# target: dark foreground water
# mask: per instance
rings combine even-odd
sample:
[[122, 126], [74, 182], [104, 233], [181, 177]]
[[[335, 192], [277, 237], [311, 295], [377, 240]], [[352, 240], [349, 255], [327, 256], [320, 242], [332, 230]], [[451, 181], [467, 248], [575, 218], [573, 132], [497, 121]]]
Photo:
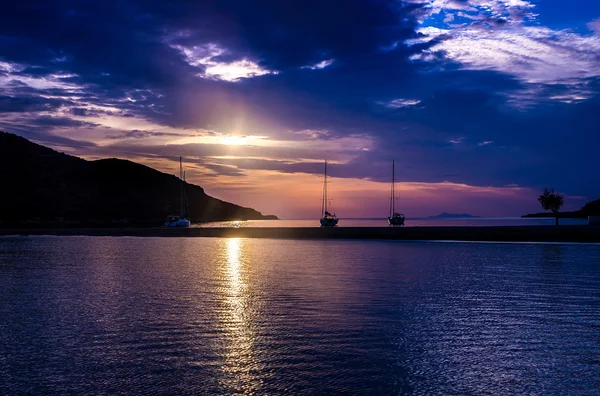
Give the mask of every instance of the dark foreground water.
[[594, 394], [600, 389], [600, 246], [571, 245], [382, 242], [376, 241], [315, 241], [181, 238], [16, 237], [0, 239], [0, 394], [206, 394], [259, 393], [315, 394], [332, 393], [365, 394], [518, 394], [529, 393]]

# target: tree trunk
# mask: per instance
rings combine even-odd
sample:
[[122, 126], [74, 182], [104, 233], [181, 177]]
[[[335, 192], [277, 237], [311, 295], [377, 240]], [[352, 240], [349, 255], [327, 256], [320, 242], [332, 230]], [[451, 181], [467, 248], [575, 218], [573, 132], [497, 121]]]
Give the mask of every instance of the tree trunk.
[[556, 221], [556, 226], [560, 225], [559, 224], [559, 219], [557, 213], [555, 217]]

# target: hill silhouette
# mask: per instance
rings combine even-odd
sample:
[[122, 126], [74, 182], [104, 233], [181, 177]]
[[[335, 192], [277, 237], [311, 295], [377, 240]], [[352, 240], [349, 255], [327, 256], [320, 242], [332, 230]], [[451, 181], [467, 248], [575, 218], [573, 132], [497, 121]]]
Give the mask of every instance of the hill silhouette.
[[[586, 218], [589, 216], [600, 216], [600, 199], [599, 199], [586, 204], [580, 210], [576, 211], [568, 212], [558, 212], [558, 218]], [[529, 214], [521, 216], [524, 218], [536, 218], [555, 217], [553, 213], [549, 212], [543, 212], [541, 213]]]
[[[16, 135], [0, 132], [0, 183], [2, 190], [0, 197], [0, 227], [43, 226], [160, 226], [167, 215], [178, 213], [180, 204], [180, 181], [177, 177], [131, 161], [116, 159], [106, 159], [91, 161], [68, 155], [34, 143]], [[276, 216], [265, 216], [253, 209], [243, 207], [208, 196], [201, 187], [186, 182], [185, 186], [189, 204], [190, 219], [194, 222], [231, 220], [276, 219]]]

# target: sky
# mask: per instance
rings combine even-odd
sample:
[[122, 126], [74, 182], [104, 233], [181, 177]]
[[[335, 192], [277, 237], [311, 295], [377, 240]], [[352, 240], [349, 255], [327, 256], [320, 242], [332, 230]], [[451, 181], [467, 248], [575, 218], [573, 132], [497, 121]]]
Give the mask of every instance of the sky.
[[331, 208], [341, 217], [386, 217], [388, 209], [392, 159], [396, 162], [398, 205], [407, 217], [434, 215], [444, 211], [487, 216], [512, 216], [541, 211], [536, 198], [545, 186], [565, 194], [565, 210], [573, 210], [600, 196], [600, 174], [596, 160], [600, 143], [600, 2], [596, 0], [363, 0], [279, 1], [217, 0], [191, 1], [165, 0], [31, 1], [5, 3], [0, 18], [0, 130], [14, 133], [46, 146], [91, 160], [110, 157], [129, 159], [176, 175], [179, 157], [183, 155], [187, 181], [202, 186], [210, 195], [284, 218], [315, 218], [320, 215], [323, 163], [329, 161]]

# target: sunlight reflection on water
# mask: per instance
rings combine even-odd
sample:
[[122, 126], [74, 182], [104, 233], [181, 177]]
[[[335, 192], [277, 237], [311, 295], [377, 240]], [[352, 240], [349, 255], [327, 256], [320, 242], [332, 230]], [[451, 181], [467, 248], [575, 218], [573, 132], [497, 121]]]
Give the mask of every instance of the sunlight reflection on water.
[[226, 260], [222, 260], [222, 275], [225, 280], [224, 287], [220, 291], [226, 306], [222, 311], [221, 321], [228, 340], [225, 355], [225, 364], [222, 368], [228, 381], [234, 382], [237, 388], [241, 389], [246, 393], [252, 393], [256, 391], [257, 382], [255, 376], [258, 369], [254, 356], [254, 348], [255, 336], [252, 326], [252, 310], [248, 306], [248, 286], [245, 280], [245, 240], [237, 238], [219, 240], [219, 250], [223, 252]]

